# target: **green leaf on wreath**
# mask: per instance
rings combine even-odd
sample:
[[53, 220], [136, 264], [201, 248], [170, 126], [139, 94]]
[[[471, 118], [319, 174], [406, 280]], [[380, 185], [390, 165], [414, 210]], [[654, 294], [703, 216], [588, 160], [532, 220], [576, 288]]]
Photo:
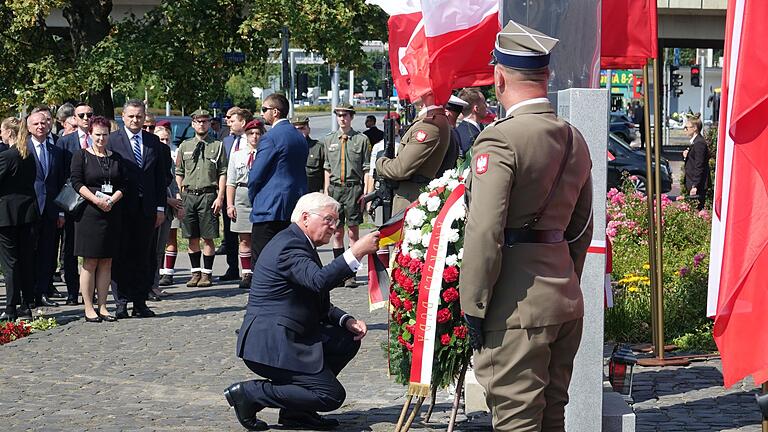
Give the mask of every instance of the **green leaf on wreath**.
[[409, 341], [413, 338], [412, 337], [411, 333], [406, 330], [402, 333], [402, 337], [405, 341]]

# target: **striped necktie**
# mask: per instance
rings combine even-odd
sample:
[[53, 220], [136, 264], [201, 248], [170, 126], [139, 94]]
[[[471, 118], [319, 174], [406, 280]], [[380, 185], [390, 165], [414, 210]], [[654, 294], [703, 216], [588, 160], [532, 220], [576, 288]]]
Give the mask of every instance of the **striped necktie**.
[[234, 151], [239, 151], [239, 145], [241, 137], [240, 135], [237, 135], [235, 139]]
[[141, 151], [141, 143], [139, 142], [139, 138], [138, 134], [134, 135], [132, 140], [133, 142], [133, 146], [132, 144], [134, 156], [137, 164], [141, 169], [143, 166], [143, 161]]

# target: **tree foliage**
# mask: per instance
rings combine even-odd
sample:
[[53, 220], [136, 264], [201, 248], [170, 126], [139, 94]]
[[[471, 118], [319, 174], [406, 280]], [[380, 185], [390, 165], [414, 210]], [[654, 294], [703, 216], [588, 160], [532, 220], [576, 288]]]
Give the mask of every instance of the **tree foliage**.
[[[149, 88], [159, 89], [171, 104], [193, 108], [224, 97], [228, 87], [244, 97], [248, 83], [242, 80], [263, 73], [267, 64], [269, 48], [279, 48], [282, 27], [287, 25], [291, 30], [291, 45], [318, 52], [330, 62], [345, 67], [353, 67], [367, 63], [359, 44], [363, 40], [386, 38], [386, 17], [380, 9], [365, 5], [364, 0], [305, 0], [298, 2], [283, 0], [165, 0], [142, 16], [132, 16], [117, 22], [109, 20], [112, 0], [7, 0], [0, 3], [0, 47], [7, 57], [0, 64], [0, 111], [21, 110], [21, 106], [41, 103], [58, 104], [68, 99], [87, 99], [99, 113], [111, 116], [113, 112], [112, 91], [135, 97], [144, 96], [131, 94], [140, 82]], [[48, 27], [47, 22], [57, 9], [69, 25], [65, 28]], [[229, 53], [245, 53], [245, 62], [232, 62]], [[245, 77], [231, 82], [233, 76]]]

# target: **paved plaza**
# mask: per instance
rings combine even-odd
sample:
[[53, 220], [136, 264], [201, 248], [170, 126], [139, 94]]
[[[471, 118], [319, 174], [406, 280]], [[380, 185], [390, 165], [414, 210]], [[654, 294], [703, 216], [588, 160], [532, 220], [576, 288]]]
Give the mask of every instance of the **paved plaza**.
[[[247, 292], [229, 284], [200, 289], [177, 285], [168, 289], [174, 296], [150, 305], [159, 315], [153, 319], [128, 319], [113, 323], [85, 323], [80, 307], [62, 307], [44, 311], [58, 318], [61, 326], [0, 347], [0, 429], [4, 432], [33, 430], [50, 431], [237, 431], [242, 429], [221, 393], [229, 384], [254, 376], [234, 354], [235, 332], [241, 323]], [[638, 431], [760, 431], [760, 420], [753, 394], [754, 386], [748, 384], [729, 390], [723, 389], [718, 360], [711, 360], [686, 367], [662, 369], [639, 368], [636, 376], [635, 393]], [[332, 292], [333, 302], [367, 322], [370, 329], [359, 354], [340, 376], [348, 395], [343, 408], [329, 415], [342, 423], [339, 432], [392, 431], [404, 400], [404, 388], [387, 377], [387, 359], [381, 347], [387, 336], [385, 310], [368, 312], [365, 285], [354, 289], [340, 288]], [[415, 424], [414, 431], [442, 431], [446, 429], [452, 396], [442, 391], [430, 425]], [[459, 416], [458, 431], [490, 431], [489, 415], [477, 414], [469, 422], [463, 412]], [[186, 282], [189, 274], [186, 255], [180, 253], [177, 282]], [[266, 409], [260, 416], [277, 429], [277, 409]], [[225, 266], [224, 257], [218, 256], [215, 274], [222, 274]], [[327, 262], [331, 256], [330, 247], [321, 249], [321, 257]], [[358, 280], [365, 282], [362, 269]]]

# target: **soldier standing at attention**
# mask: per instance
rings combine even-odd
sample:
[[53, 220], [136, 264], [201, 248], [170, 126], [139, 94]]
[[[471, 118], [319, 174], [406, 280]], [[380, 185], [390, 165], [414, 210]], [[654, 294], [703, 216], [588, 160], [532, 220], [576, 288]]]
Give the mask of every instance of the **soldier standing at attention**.
[[376, 170], [382, 178], [398, 182], [392, 208], [393, 215], [406, 208], [410, 203], [418, 198], [419, 190], [435, 178], [442, 164], [450, 143], [450, 126], [443, 107], [434, 105], [434, 97], [431, 93], [427, 93], [414, 103], [419, 111], [418, 116], [403, 137], [396, 158], [390, 159], [385, 157], [379, 158], [376, 162]]
[[[222, 142], [209, 135], [211, 115], [205, 110], [199, 109], [192, 113], [192, 126], [195, 131], [195, 136], [181, 143], [178, 150], [178, 162], [175, 173], [177, 183], [181, 192], [177, 197], [183, 200], [185, 214], [181, 222], [183, 236], [189, 239], [189, 253], [192, 277], [187, 284], [188, 287], [210, 287], [212, 283], [212, 274], [215, 255], [214, 239], [219, 237], [219, 215], [225, 202], [226, 177], [228, 160], [226, 151]], [[200, 266], [201, 257], [200, 242], [201, 237], [204, 243], [203, 254], [203, 267]]]
[[[326, 135], [322, 140], [325, 156], [325, 193], [340, 203], [339, 218], [339, 228], [334, 232], [332, 243], [334, 258], [342, 255], [344, 251], [344, 233], [343, 226], [347, 224], [350, 247], [359, 239], [359, 226], [363, 221], [363, 213], [359, 201], [363, 193], [363, 186], [369, 167], [371, 144], [368, 138], [363, 134], [352, 129], [351, 125], [355, 112], [354, 108], [348, 104], [340, 104], [335, 110], [339, 129]], [[347, 281], [346, 286], [351, 287], [357, 286], [354, 278]]]
[[510, 21], [497, 36], [493, 57], [495, 89], [498, 101], [507, 108], [505, 116], [481, 132], [474, 145], [471, 172], [466, 181], [468, 206], [460, 287], [460, 301], [468, 324], [477, 379], [485, 389], [495, 431], [562, 431], [574, 358], [580, 343], [584, 310], [579, 280], [592, 234], [592, 204], [591, 161], [586, 143], [579, 131], [557, 117], [547, 97], [549, 53], [559, 40]]
[[323, 145], [317, 140], [311, 138], [310, 135], [311, 130], [309, 124], [309, 117], [305, 116], [298, 116], [292, 118], [291, 122], [298, 131], [302, 133], [306, 139], [308, 145], [309, 153], [307, 160], [306, 167], [307, 180], [308, 186], [307, 193], [316, 192], [323, 192], [324, 188], [325, 171], [324, 170], [325, 157]]

